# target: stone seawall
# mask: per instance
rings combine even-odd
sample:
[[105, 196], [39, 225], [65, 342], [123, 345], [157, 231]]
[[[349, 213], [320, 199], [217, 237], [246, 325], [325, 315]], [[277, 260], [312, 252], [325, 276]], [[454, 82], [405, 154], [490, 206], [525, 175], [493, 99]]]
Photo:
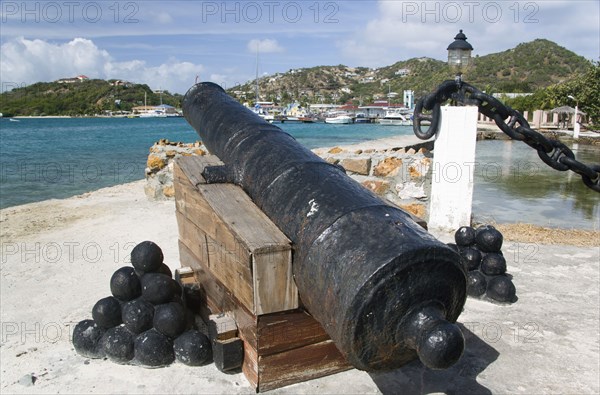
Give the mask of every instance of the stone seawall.
[[[336, 147], [329, 149], [316, 149], [312, 151], [328, 162], [342, 166], [350, 177], [383, 198], [424, 220], [428, 219], [428, 206], [431, 187], [432, 169], [432, 153], [425, 148], [415, 149], [394, 148], [377, 150], [373, 149], [349, 149], [342, 147]], [[165, 140], [160, 140], [151, 147], [147, 162], [145, 192], [149, 199], [156, 200], [174, 199], [173, 178], [173, 160], [179, 156], [200, 155], [208, 154], [206, 148], [199, 142], [187, 144]]]

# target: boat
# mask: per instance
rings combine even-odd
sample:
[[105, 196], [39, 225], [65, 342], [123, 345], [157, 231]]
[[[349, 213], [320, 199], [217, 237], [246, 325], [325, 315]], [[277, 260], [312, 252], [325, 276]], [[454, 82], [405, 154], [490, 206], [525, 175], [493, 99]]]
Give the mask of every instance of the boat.
[[269, 113], [261, 106], [261, 102], [259, 102], [259, 75], [258, 77], [259, 69], [259, 47], [257, 43], [256, 60], [256, 66], [255, 89], [255, 104], [253, 108], [252, 107], [253, 112], [267, 122], [272, 123], [275, 121], [274, 115]]
[[21, 121], [13, 118], [9, 118], [9, 121], [12, 122], [19, 122]]
[[412, 120], [406, 117], [409, 115], [404, 113], [399, 109], [388, 109], [385, 113], [384, 117], [379, 120], [380, 125], [393, 126], [412, 126]]
[[349, 115], [346, 113], [333, 113], [335, 114], [330, 114], [330, 116], [325, 118], [325, 123], [334, 124], [352, 124], [353, 122], [353, 118]]
[[365, 113], [357, 113], [354, 120], [354, 123], [370, 123], [370, 119], [367, 117]]

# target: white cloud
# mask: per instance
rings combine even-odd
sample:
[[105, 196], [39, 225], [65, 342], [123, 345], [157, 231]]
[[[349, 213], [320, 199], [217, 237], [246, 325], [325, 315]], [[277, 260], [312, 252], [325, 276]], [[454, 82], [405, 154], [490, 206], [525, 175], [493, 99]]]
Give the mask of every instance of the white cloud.
[[170, 59], [158, 66], [149, 65], [143, 60], [116, 61], [108, 52], [97, 47], [92, 40], [77, 38], [62, 44], [52, 43], [38, 39], [30, 40], [21, 37], [7, 42], [1, 46], [0, 73], [2, 80], [2, 90], [16, 86], [20, 86], [41, 81], [51, 81], [61, 78], [84, 74], [91, 78], [114, 79], [122, 79], [138, 83], [145, 83], [154, 89], [162, 88], [174, 92], [184, 93], [194, 82], [197, 75], [205, 70], [202, 65]]
[[261, 54], [264, 53], [278, 53], [283, 52], [286, 50], [280, 46], [276, 39], [265, 39], [261, 40], [257, 39], [251, 39], [247, 45], [248, 51], [253, 52], [253, 53], [257, 51], [257, 47]]

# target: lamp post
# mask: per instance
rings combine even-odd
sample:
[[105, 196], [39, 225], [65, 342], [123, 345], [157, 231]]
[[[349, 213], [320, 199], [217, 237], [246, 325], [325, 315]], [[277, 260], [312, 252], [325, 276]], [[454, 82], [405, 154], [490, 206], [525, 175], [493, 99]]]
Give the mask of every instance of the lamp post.
[[579, 113], [578, 106], [578, 101], [574, 96], [570, 95], [568, 95], [568, 97], [576, 102], [576, 104], [574, 116], [574, 122], [573, 127], [574, 129], [573, 136], [575, 139], [579, 138], [580, 130], [580, 126], [578, 118], [578, 111]]
[[473, 49], [472, 45], [466, 41], [468, 39], [461, 28], [458, 34], [454, 37], [454, 41], [447, 47], [448, 55], [448, 64], [456, 73], [455, 79], [459, 87], [462, 85], [462, 74], [469, 66], [471, 62], [471, 53]]
[[[462, 226], [468, 226], [471, 222], [473, 187], [473, 177], [475, 158], [475, 149], [477, 129], [478, 107], [469, 105], [457, 106], [442, 106], [440, 110], [441, 123], [437, 133], [434, 147], [433, 168], [435, 173], [432, 182], [429, 216], [429, 225], [431, 229], [438, 229], [452, 232]], [[456, 73], [455, 79], [457, 91], [453, 96], [453, 103], [466, 104], [462, 74], [471, 63], [471, 52], [473, 48], [466, 40], [464, 33], [461, 29], [448, 48], [448, 64]]]

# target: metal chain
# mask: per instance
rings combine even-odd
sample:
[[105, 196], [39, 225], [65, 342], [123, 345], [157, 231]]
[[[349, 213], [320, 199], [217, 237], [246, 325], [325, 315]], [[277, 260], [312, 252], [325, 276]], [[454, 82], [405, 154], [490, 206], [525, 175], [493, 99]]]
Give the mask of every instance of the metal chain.
[[[437, 132], [440, 122], [440, 106], [450, 99], [462, 105], [476, 105], [480, 113], [494, 120], [497, 126], [512, 139], [521, 141], [537, 150], [538, 155], [543, 162], [555, 169], [561, 171], [570, 170], [580, 175], [585, 185], [596, 192], [600, 192], [600, 164], [588, 165], [576, 160], [573, 151], [560, 141], [548, 139], [540, 133], [532, 129], [526, 119], [517, 111], [505, 105], [499, 100], [481, 91], [468, 83], [449, 80], [439, 85], [437, 89], [419, 100], [415, 107], [413, 118], [413, 130], [416, 136], [425, 140], [434, 136]], [[421, 127], [424, 120], [430, 123], [427, 131], [422, 131]]]

